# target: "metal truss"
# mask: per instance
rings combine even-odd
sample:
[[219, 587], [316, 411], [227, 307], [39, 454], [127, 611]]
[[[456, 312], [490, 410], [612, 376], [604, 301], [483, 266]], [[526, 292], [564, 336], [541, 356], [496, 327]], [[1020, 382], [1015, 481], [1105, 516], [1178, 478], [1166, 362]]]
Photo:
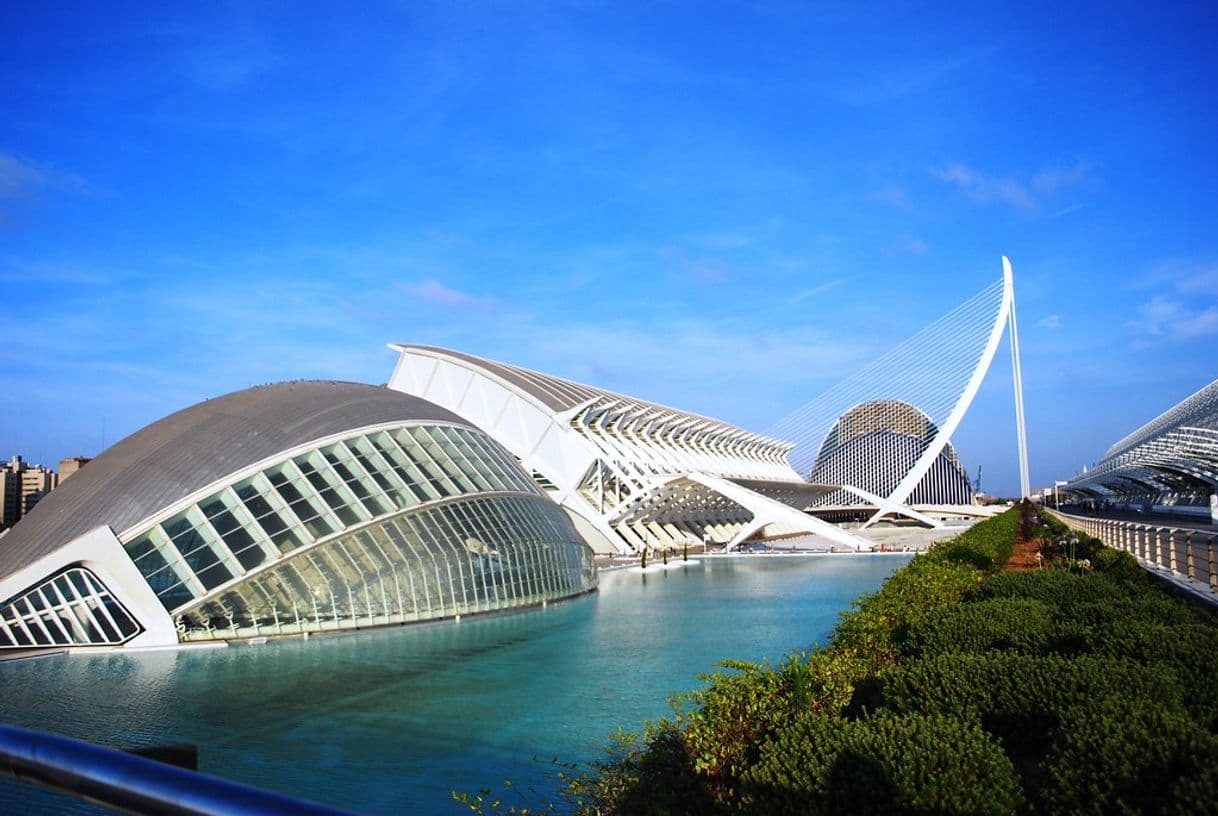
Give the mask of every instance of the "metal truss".
[[1065, 492], [1089, 498], [1129, 502], [1137, 498], [1162, 504], [1165, 497], [1189, 494], [1204, 496], [1218, 491], [1218, 380], [1216, 380], [1114, 444], [1099, 463], [1072, 478], [1064, 488]]

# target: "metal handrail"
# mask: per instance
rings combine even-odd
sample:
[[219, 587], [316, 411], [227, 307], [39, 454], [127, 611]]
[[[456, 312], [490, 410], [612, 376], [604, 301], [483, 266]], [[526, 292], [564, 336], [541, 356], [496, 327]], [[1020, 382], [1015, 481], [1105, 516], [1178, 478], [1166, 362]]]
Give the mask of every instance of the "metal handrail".
[[38, 784], [109, 807], [137, 814], [167, 814], [174, 816], [265, 816], [272, 814], [301, 814], [305, 816], [333, 816], [349, 812], [195, 772], [76, 739], [0, 724], [0, 775]]
[[1070, 528], [1099, 539], [1107, 546], [1128, 552], [1142, 562], [1159, 567], [1179, 579], [1199, 596], [1218, 604], [1218, 533], [1192, 528], [1179, 528], [1097, 517], [1078, 516], [1059, 511], [1049, 510]]

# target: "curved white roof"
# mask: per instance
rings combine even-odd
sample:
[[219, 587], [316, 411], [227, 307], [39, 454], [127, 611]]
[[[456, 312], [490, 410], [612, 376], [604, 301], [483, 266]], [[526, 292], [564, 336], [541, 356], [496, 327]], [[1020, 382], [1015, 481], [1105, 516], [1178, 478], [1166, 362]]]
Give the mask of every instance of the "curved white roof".
[[0, 542], [0, 577], [12, 573], [100, 525], [109, 525], [117, 534], [160, 510], [231, 473], [308, 442], [353, 429], [397, 421], [432, 420], [469, 426], [469, 422], [427, 401], [385, 388], [352, 382], [296, 381], [255, 387], [205, 401], [176, 412], [136, 432], [110, 447], [58, 488], [50, 492]]

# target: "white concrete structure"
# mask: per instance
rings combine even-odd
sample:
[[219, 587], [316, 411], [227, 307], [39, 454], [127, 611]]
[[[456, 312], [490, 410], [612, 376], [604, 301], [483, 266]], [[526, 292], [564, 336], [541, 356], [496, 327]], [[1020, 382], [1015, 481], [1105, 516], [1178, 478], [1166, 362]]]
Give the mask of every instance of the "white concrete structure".
[[417, 345], [390, 345], [400, 356], [388, 386], [445, 407], [482, 429], [511, 451], [523, 466], [572, 517], [584, 537], [599, 552], [628, 553], [651, 547], [672, 547], [709, 540], [732, 547], [763, 529], [767, 535], [803, 532], [821, 536], [828, 545], [869, 550], [870, 543], [801, 511], [830, 488], [807, 483], [786, 462], [792, 444], [748, 432], [723, 422], [456, 351]]
[[1061, 490], [1072, 497], [1121, 506], [1132, 506], [1147, 510], [1155, 509], [1192, 515], [1209, 516], [1218, 524], [1218, 422], [1218, 383], [1217, 379], [1111, 446], [1099, 463], [1070, 479]]

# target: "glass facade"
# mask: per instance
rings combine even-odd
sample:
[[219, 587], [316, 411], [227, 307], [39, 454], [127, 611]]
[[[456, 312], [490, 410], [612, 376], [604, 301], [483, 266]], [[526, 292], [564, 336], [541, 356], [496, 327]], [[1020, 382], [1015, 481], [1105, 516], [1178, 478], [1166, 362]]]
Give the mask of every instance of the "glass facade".
[[592, 556], [562, 511], [548, 500], [506, 451], [477, 430], [462, 426], [414, 425], [356, 435], [285, 458], [215, 492], [123, 541], [129, 556], [178, 625], [180, 638], [187, 640], [351, 628], [515, 607], [585, 592], [596, 585]]
[[184, 640], [276, 635], [401, 623], [528, 606], [585, 592], [597, 584], [591, 551], [576, 537], [562, 509], [540, 497], [499, 495], [446, 501], [338, 535], [179, 613], [179, 630]]
[[29, 647], [79, 645], [119, 645], [139, 633], [141, 628], [131, 615], [88, 569], [73, 567], [65, 570], [32, 588], [0, 607], [0, 647]]

